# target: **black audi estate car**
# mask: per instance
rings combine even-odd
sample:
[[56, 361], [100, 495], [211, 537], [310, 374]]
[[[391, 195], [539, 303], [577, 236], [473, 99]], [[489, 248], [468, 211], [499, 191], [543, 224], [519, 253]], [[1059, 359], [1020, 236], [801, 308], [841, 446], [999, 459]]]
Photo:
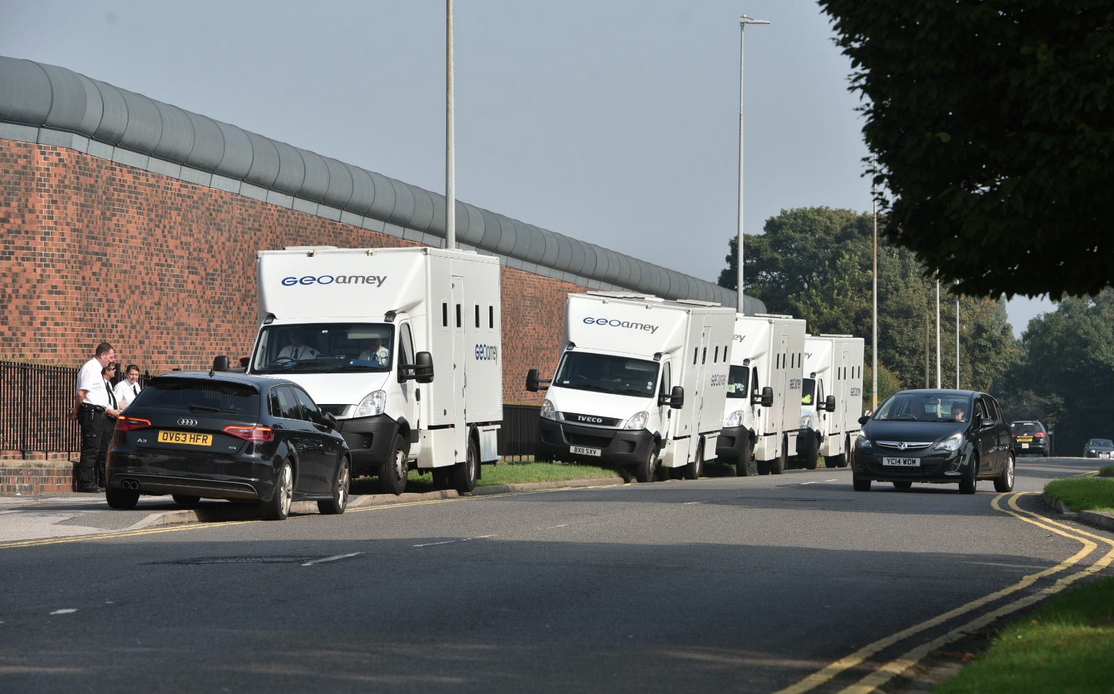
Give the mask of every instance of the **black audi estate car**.
[[855, 491], [869, 491], [873, 481], [890, 481], [898, 489], [907, 489], [914, 483], [958, 483], [960, 493], [974, 494], [979, 479], [992, 479], [997, 492], [1013, 491], [1015, 471], [1015, 459], [1009, 423], [1005, 422], [997, 401], [985, 393], [960, 390], [911, 390], [896, 393], [882, 403], [873, 415], [859, 419], [863, 427], [855, 443], [852, 461], [853, 483]]
[[349, 499], [350, 457], [347, 445], [336, 429], [333, 417], [319, 409], [303, 388], [287, 380], [231, 373], [177, 372], [155, 377], [118, 419], [108, 457], [106, 495], [108, 504], [115, 509], [134, 509], [141, 494], [172, 495], [176, 503], [190, 508], [203, 497], [259, 503], [264, 519], [285, 520], [293, 500], [316, 500], [322, 514], [343, 514]]

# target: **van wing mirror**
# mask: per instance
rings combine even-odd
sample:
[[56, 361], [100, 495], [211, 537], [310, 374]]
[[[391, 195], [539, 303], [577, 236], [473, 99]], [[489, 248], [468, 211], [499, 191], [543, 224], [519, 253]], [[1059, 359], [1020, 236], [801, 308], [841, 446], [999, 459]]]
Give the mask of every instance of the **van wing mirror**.
[[825, 399], [824, 408], [829, 412], [834, 412], [836, 408], [836, 401], [834, 395], [828, 395]]
[[541, 389], [546, 387], [550, 384], [552, 379], [541, 379], [538, 369], [530, 369], [527, 374], [526, 379], [526, 390], [530, 392], [537, 392]]
[[669, 406], [673, 409], [679, 409], [683, 407], [685, 395], [684, 394], [684, 388], [681, 386], [675, 386], [671, 389]]
[[233, 367], [228, 356], [222, 355], [214, 357], [212, 368], [213, 372], [241, 372], [245, 371], [249, 360], [245, 357], [239, 360], [239, 367]]
[[432, 383], [434, 376], [434, 371], [432, 355], [428, 351], [416, 352], [414, 364], [399, 364], [399, 382], [401, 383], [412, 379], [421, 384]]
[[772, 387], [767, 386], [762, 388], [761, 392], [760, 401], [761, 406], [766, 407], [772, 407], [774, 400], [774, 393]]

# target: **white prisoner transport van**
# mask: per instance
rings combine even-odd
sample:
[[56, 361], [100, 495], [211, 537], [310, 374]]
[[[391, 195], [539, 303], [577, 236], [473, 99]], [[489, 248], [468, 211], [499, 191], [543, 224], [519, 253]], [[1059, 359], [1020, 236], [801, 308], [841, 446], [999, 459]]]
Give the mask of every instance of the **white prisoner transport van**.
[[536, 368], [529, 371], [526, 388], [533, 392], [549, 384], [540, 417], [536, 456], [538, 460], [582, 461], [634, 467], [638, 481], [647, 482], [683, 468], [684, 475], [693, 480], [701, 475], [704, 459], [712, 457], [720, 427], [728, 369], [734, 310], [706, 302], [685, 300], [667, 301], [656, 297], [618, 292], [592, 292], [568, 295], [563, 352], [552, 380], [540, 381]]
[[337, 419], [337, 427], [351, 449], [354, 474], [378, 474], [383, 490], [398, 495], [405, 490], [408, 470], [431, 471], [436, 486], [470, 493], [481, 471], [480, 463], [497, 461], [497, 434], [502, 418], [500, 271], [498, 259], [468, 251], [424, 247], [351, 249], [328, 247], [296, 247], [258, 252], [259, 312], [261, 325], [247, 369], [248, 373], [279, 375], [302, 385], [320, 407]]
[[858, 420], [862, 414], [862, 397], [864, 354], [864, 340], [850, 335], [822, 335], [816, 337], [806, 336], [800, 428], [797, 445], [797, 456], [808, 469], [816, 469], [818, 456], [824, 456], [826, 467], [844, 467], [848, 465], [848, 456], [854, 439], [861, 427]]
[[735, 465], [737, 475], [764, 474], [781, 474], [786, 469], [790, 453], [795, 451], [799, 423], [805, 329], [805, 321], [782, 315], [760, 314], [749, 316], [740, 314], [735, 317], [730, 373], [723, 415], [723, 426], [716, 452], [717, 459]]

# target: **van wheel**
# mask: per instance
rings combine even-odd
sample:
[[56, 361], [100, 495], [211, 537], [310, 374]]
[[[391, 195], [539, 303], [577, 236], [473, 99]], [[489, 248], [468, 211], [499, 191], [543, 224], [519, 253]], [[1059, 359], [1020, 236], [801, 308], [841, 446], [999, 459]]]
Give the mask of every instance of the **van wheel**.
[[815, 470], [818, 466], [818, 456], [819, 442], [817, 438], [810, 436], [806, 436], [806, 450], [804, 456], [805, 468], [809, 470]]
[[638, 463], [636, 471], [636, 480], [640, 483], [648, 483], [654, 481], [655, 465], [657, 458], [657, 452], [655, 448], [651, 447], [646, 457]]
[[753, 455], [753, 444], [748, 435], [744, 440], [740, 459], [736, 463], [736, 475], [740, 477], [756, 475], [757, 471], [754, 464]]
[[782, 474], [786, 470], [787, 456], [787, 438], [783, 437], [780, 455], [774, 460], [770, 462], [770, 470], [771, 474], [778, 475]]
[[979, 464], [979, 460], [977, 456], [973, 456], [968, 466], [967, 473], [961, 479], [959, 485], [959, 491], [963, 494], [976, 494], [977, 479]]
[[684, 475], [686, 479], [693, 480], [699, 479], [703, 472], [704, 443], [702, 440], [698, 445], [695, 459], [684, 468]]
[[338, 515], [345, 512], [349, 499], [350, 479], [350, 465], [348, 456], [344, 456], [341, 461], [333, 488], [331, 499], [318, 501], [318, 509], [321, 514], [332, 515]]
[[469, 439], [466, 452], [466, 460], [454, 466], [452, 470], [452, 485], [460, 495], [470, 493], [474, 490], [478, 476], [479, 460], [475, 442]]
[[174, 494], [172, 497], [175, 503], [179, 506], [186, 508], [196, 508], [199, 504], [200, 498], [196, 496]]
[[408, 475], [408, 467], [406, 459], [406, 453], [404, 440], [400, 435], [396, 435], [393, 441], [391, 451], [386, 461], [379, 468], [379, 485], [382, 492], [398, 496], [406, 490]]
[[138, 491], [119, 489], [108, 487], [106, 490], [106, 501], [111, 508], [119, 510], [130, 510], [135, 508], [140, 494]]
[[759, 475], [766, 475], [770, 474], [770, 461], [756, 460], [756, 470]]
[[868, 492], [871, 488], [872, 480], [866, 478], [862, 478], [855, 476], [857, 477], [853, 477], [853, 487], [856, 492]]
[[294, 479], [293, 466], [290, 460], [284, 460], [277, 476], [271, 499], [261, 504], [261, 514], [265, 520], [283, 520], [288, 517], [291, 505], [294, 488]]
[[1014, 487], [1015, 475], [1015, 459], [1013, 454], [1009, 452], [1006, 466], [1001, 475], [994, 480], [995, 491], [1002, 493], [1012, 492]]
[[846, 454], [839, 454], [841, 455], [830, 456], [825, 459], [825, 464], [826, 468], [838, 468], [847, 466]]

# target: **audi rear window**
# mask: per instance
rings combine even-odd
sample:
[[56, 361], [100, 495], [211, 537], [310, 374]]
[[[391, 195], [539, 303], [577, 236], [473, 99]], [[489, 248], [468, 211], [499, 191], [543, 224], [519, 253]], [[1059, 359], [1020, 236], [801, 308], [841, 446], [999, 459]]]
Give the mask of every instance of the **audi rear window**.
[[141, 391], [134, 404], [135, 407], [192, 412], [213, 412], [252, 416], [258, 416], [260, 409], [259, 393], [253, 386], [237, 383], [217, 381], [207, 381], [172, 378], [157, 378]]
[[1040, 424], [1031, 422], [1018, 422], [1011, 425], [1012, 432], [1015, 434], [1033, 434], [1044, 430]]

